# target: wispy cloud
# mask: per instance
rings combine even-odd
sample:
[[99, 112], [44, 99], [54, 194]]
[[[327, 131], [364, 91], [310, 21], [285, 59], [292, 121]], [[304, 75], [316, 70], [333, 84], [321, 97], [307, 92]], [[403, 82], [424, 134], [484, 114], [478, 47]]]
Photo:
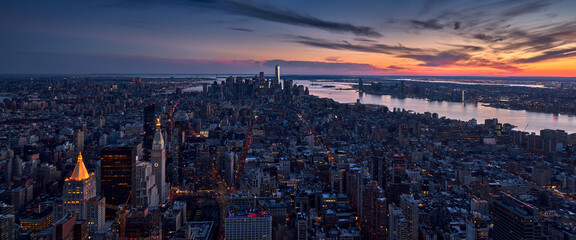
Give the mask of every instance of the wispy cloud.
[[230, 27], [232, 28], [228, 28], [231, 30], [245, 32], [253, 32], [255, 31], [250, 29], [244, 28]]
[[431, 19], [426, 21], [415, 20], [411, 20], [413, 27], [420, 29], [426, 29], [439, 30], [444, 28], [444, 26], [438, 23], [439, 22], [435, 19]]
[[[400, 58], [410, 59], [422, 62], [417, 66], [426, 67], [444, 67], [455, 66], [478, 67], [485, 67], [514, 72], [521, 70], [506, 62], [494, 62], [474, 55], [484, 51], [484, 47], [473, 45], [451, 44], [439, 44], [447, 48], [443, 50], [430, 48], [427, 49], [406, 47], [400, 44], [396, 46], [378, 43], [373, 43], [367, 44], [363, 42], [359, 43], [351, 43], [347, 41], [333, 42], [327, 40], [301, 36], [293, 36], [293, 41], [308, 46], [337, 50], [344, 50], [362, 52], [385, 54]], [[397, 66], [391, 66], [385, 69], [394, 70], [400, 70], [393, 68]]]
[[386, 69], [395, 70], [401, 70], [406, 69], [406, 68], [393, 65], [389, 65], [391, 66], [386, 67]]
[[281, 8], [271, 5], [263, 5], [251, 4], [247, 1], [223, 0], [171, 0], [167, 1], [157, 0], [142, 0], [138, 1], [122, 0], [115, 4], [107, 5], [105, 7], [140, 7], [144, 5], [157, 4], [178, 4], [205, 8], [258, 19], [268, 21], [292, 25], [315, 28], [337, 33], [347, 33], [364, 37], [377, 38], [383, 35], [372, 27], [355, 25], [350, 23], [326, 20], [296, 12], [289, 9]]
[[315, 17], [303, 15], [287, 9], [282, 9], [272, 6], [263, 6], [251, 5], [234, 1], [225, 1], [226, 11], [269, 21], [295, 25], [312, 27], [334, 32], [352, 33], [358, 36], [373, 37], [381, 37], [382, 35], [371, 27], [363, 26], [358, 26], [347, 23], [323, 20]]
[[411, 48], [400, 45], [391, 45], [378, 43], [360, 44], [356, 44], [345, 41], [339, 42], [332, 42], [327, 40], [308, 37], [302, 36], [291, 36], [293, 37], [292, 41], [298, 43], [309, 46], [329, 49], [342, 50], [346, 50], [364, 52], [372, 53], [395, 54], [408, 54], [417, 53], [425, 51], [424, 49], [415, 48]]
[[330, 56], [332, 57], [327, 57], [325, 60], [329, 62], [338, 62], [340, 61], [340, 57]]
[[576, 48], [571, 48], [567, 49], [555, 50], [549, 51], [545, 51], [542, 53], [536, 56], [529, 58], [525, 58], [516, 60], [517, 63], [532, 63], [549, 60], [556, 59], [574, 57], [576, 56]]
[[[478, 45], [464, 45], [442, 44], [451, 47], [459, 47], [467, 52], [462, 54], [452, 49], [424, 54], [410, 54], [399, 56], [424, 62], [420, 66], [446, 66], [450, 65], [487, 67], [509, 71], [521, 71], [517, 64], [530, 63], [574, 57], [576, 53], [576, 49], [572, 46], [576, 43], [576, 20], [567, 20], [555, 22], [551, 22], [545, 11], [552, 5], [560, 1], [554, 0], [537, 0], [515, 1], [503, 0], [473, 1], [447, 0], [435, 1], [429, 0], [425, 5], [419, 17], [405, 21], [397, 21], [397, 23], [418, 30], [438, 31], [448, 35], [452, 39], [460, 39], [465, 41], [474, 40]], [[538, 13], [548, 20], [541, 23], [524, 24], [519, 17], [527, 15], [533, 16]], [[531, 53], [532, 57], [526, 58], [516, 57]]]
[[468, 67], [486, 67], [505, 71], [510, 72], [518, 72], [522, 71], [522, 69], [504, 62], [494, 61], [482, 58], [472, 58], [470, 59], [461, 61], [456, 63], [455, 65], [459, 66]]
[[419, 64], [419, 66], [435, 67], [444, 66], [448, 66], [453, 65], [457, 62], [463, 60], [469, 59], [471, 57], [467, 54], [449, 51], [441, 52], [437, 54], [412, 55], [400, 55], [397, 57], [413, 59], [423, 62], [422, 64]]

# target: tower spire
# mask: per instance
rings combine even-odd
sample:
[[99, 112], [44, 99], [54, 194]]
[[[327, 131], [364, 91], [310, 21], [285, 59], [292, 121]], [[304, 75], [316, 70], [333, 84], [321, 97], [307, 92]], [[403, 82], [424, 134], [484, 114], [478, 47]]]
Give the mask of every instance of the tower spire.
[[71, 180], [80, 181], [89, 178], [89, 174], [85, 166], [81, 152], [80, 151], [78, 158], [77, 157], [77, 162], [72, 174], [68, 179]]

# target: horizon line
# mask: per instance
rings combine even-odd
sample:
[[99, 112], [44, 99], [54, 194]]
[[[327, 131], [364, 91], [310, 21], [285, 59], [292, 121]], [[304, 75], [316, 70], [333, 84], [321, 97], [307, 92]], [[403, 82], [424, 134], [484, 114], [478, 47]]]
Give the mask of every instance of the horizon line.
[[[138, 77], [136, 76], [157, 75], [202, 75], [204, 76], [209, 75], [216, 76], [220, 75], [233, 76], [245, 75], [255, 76], [259, 73], [0, 73], [0, 77], [13, 76], [101, 76], [124, 76], [128, 75]], [[479, 75], [425, 75], [393, 74], [319, 74], [310, 74], [297, 73], [293, 74], [283, 74], [283, 76], [356, 76], [379, 77], [468, 77], [491, 78], [545, 78], [568, 79], [572, 79], [576, 80], [576, 76], [571, 77], [559, 76], [501, 76]], [[272, 76], [275, 74], [273, 73], [263, 74]]]

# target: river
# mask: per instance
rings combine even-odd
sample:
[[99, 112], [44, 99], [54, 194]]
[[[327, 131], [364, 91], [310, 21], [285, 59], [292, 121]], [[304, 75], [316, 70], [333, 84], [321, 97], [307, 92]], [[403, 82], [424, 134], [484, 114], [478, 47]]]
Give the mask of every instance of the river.
[[413, 111], [419, 113], [429, 112], [434, 113], [438, 113], [440, 117], [444, 116], [451, 119], [455, 119], [466, 121], [474, 118], [480, 123], [484, 123], [485, 119], [497, 118], [500, 123], [508, 123], [517, 126], [516, 130], [539, 133], [541, 129], [559, 129], [564, 130], [569, 133], [576, 133], [576, 116], [533, 112], [518, 110], [501, 109], [483, 106], [479, 104], [468, 103], [464, 105], [458, 102], [434, 101], [429, 101], [424, 99], [408, 98], [402, 99], [394, 98], [389, 95], [382, 95], [360, 94], [352, 88], [353, 83], [324, 81], [295, 80], [294, 82], [299, 85], [303, 85], [309, 88], [310, 94], [326, 98], [331, 98], [336, 101], [342, 103], [354, 103], [359, 99], [361, 103], [367, 104], [384, 105], [390, 109], [397, 108]]

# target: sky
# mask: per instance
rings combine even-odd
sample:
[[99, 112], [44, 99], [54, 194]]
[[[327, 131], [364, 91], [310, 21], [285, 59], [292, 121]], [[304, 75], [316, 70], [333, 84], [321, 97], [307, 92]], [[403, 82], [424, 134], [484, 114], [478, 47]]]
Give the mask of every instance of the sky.
[[344, 0], [83, 0], [0, 0], [0, 74], [251, 74], [263, 71], [268, 74], [274, 74], [274, 65], [279, 64], [283, 74], [419, 75], [434, 76], [540, 76], [576, 77], [576, 1], [570, 0], [367, 0], [356, 1]]

